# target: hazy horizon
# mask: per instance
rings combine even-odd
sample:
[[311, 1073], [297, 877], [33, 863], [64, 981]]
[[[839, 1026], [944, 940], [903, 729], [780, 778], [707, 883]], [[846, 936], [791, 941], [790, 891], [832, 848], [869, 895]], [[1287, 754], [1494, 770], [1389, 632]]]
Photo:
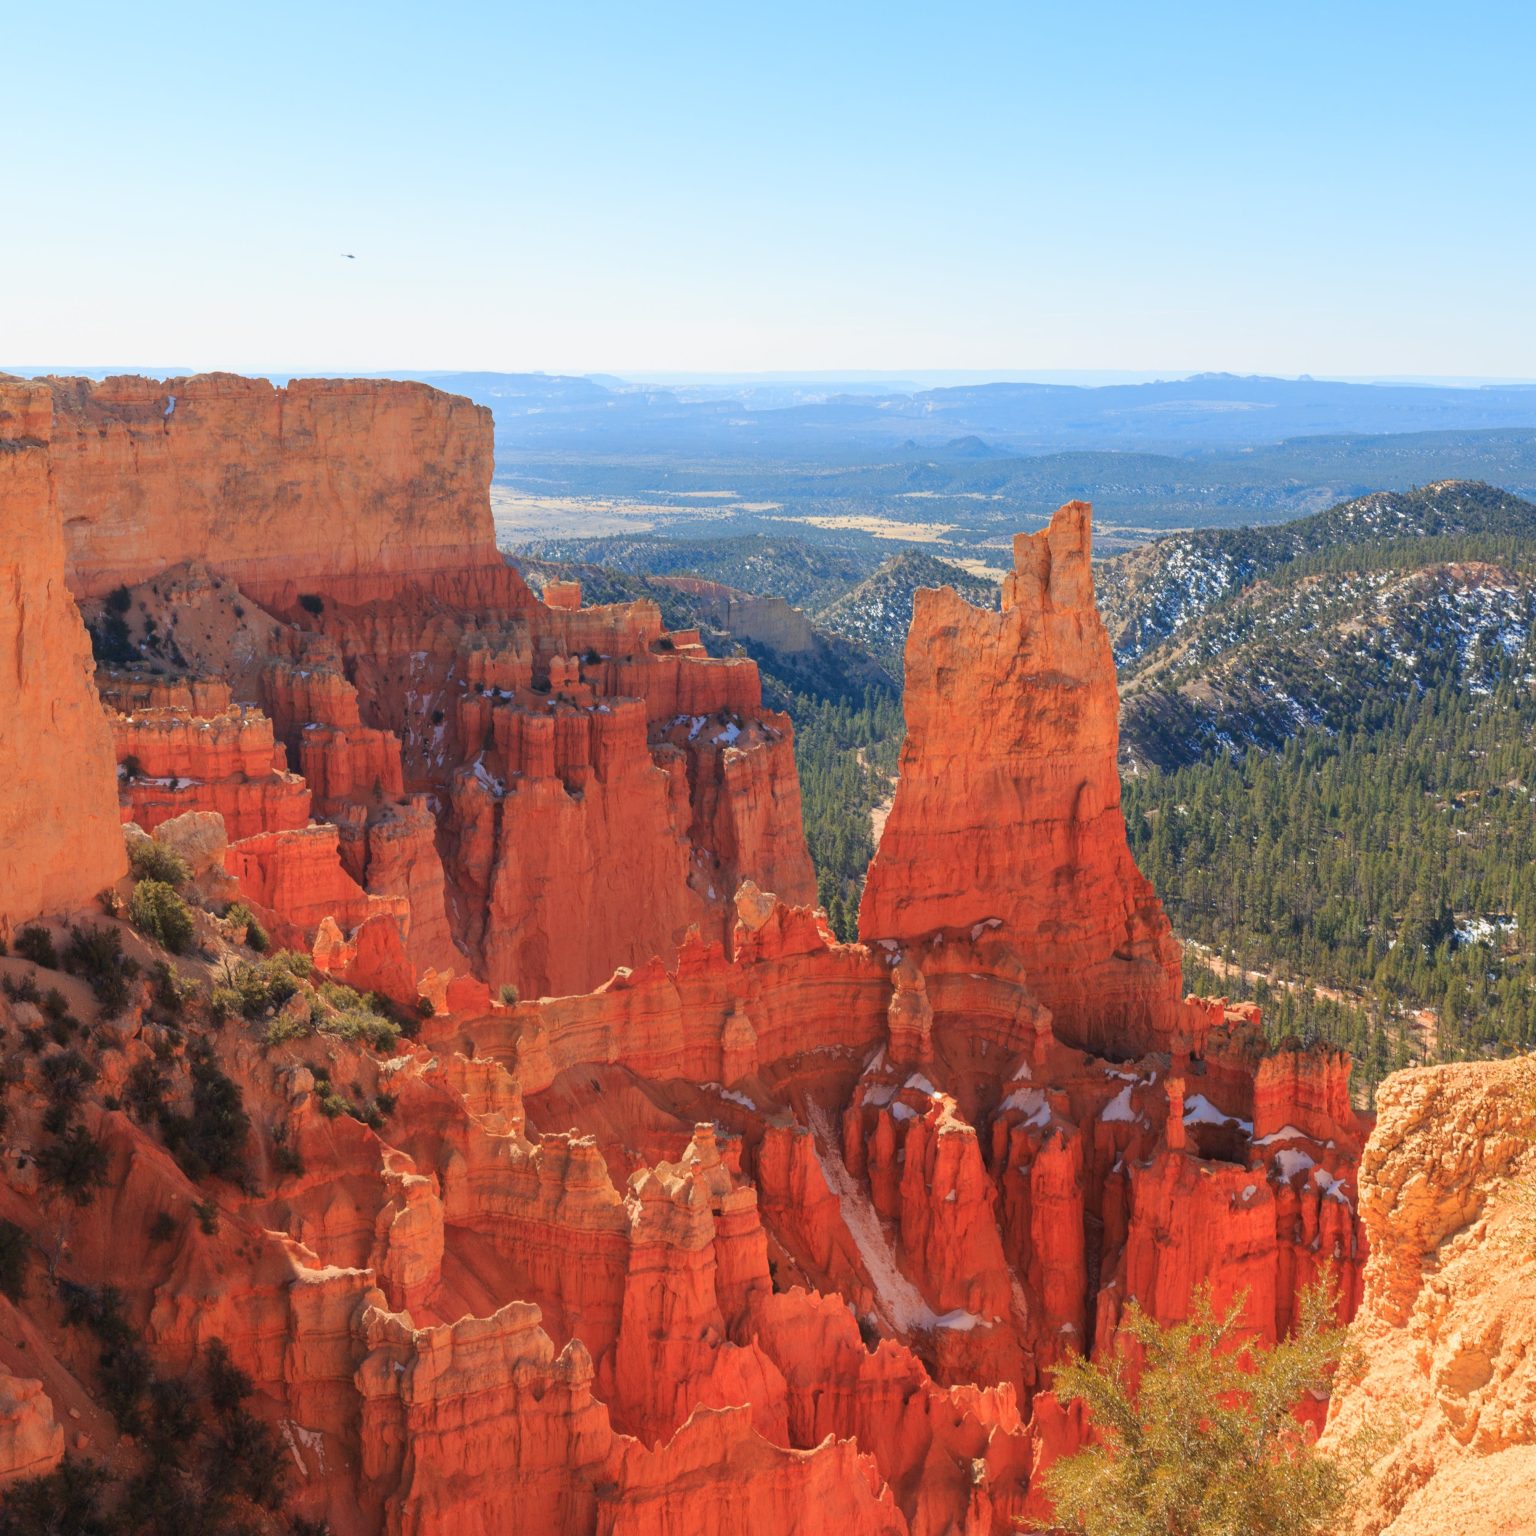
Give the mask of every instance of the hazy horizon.
[[161, 379], [224, 372], [282, 381], [305, 377], [397, 377], [423, 380], [472, 374], [617, 380], [626, 385], [668, 388], [770, 384], [870, 385], [887, 388], [893, 393], [992, 383], [1041, 383], [1088, 388], [1179, 381], [1218, 375], [1306, 382], [1437, 388], [1536, 387], [1536, 376], [1392, 375], [1384, 374], [1342, 375], [1309, 372], [1292, 375], [1256, 373], [1238, 375], [1223, 369], [1163, 370], [1019, 369], [973, 370], [925, 369], [790, 369], [757, 371], [619, 370], [598, 368], [576, 372], [547, 368], [387, 367], [363, 370], [318, 367], [311, 369], [172, 364], [45, 364], [0, 362], [0, 372], [22, 377], [53, 376], [101, 377], [131, 375]]

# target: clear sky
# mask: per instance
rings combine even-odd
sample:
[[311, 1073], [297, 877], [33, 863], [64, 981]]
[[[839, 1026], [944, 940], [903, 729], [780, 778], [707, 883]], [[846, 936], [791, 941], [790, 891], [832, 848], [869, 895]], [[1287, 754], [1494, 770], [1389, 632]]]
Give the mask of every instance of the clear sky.
[[0, 364], [127, 364], [336, 371], [392, 368], [587, 371], [866, 369], [1224, 369], [1281, 373], [1536, 376], [1536, 7], [1510, 3], [964, 3], [621, 3], [115, 3], [7, 5], [3, 24], [5, 152], [0, 157]]

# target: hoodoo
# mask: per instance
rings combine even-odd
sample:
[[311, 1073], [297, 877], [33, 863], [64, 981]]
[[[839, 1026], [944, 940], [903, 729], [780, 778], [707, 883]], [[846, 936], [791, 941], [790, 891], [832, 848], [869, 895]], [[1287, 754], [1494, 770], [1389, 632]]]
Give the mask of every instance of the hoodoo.
[[948, 588], [919, 590], [905, 655], [907, 733], [894, 803], [869, 874], [860, 914], [860, 933], [867, 941], [920, 939], [946, 927], [998, 926], [1025, 966], [1031, 990], [1051, 1010], [1057, 1034], [1070, 1044], [1128, 1054], [1169, 1043], [1176, 1022], [1180, 956], [1159, 901], [1130, 856], [1120, 807], [1117, 698], [1113, 657], [1093, 596], [1090, 507], [1074, 501], [1060, 508], [1044, 531], [1014, 537], [1014, 568], [1003, 583], [1000, 612], [977, 609]]
[[[1176, 1320], [1204, 1280], [1222, 1304], [1245, 1292], [1247, 1337], [1272, 1341], [1290, 1325], [1296, 1291], [1331, 1263], [1350, 1314], [1365, 1254], [1353, 1187], [1363, 1133], [1336, 1052], [1265, 1048], [1256, 1009], [1178, 998], [1177, 946], [1127, 850], [1115, 784], [1115, 679], [1089, 580], [1089, 509], [1074, 503], [1017, 545], [1000, 613], [921, 593], [907, 657], [909, 737], [894, 811], [864, 899], [862, 943], [839, 943], [814, 907], [788, 719], [763, 708], [752, 662], [715, 658], [646, 603], [587, 608], [571, 584], [541, 604], [494, 552], [486, 490], [489, 420], [465, 404], [394, 384], [269, 387], [214, 379], [0, 385], [11, 444], [0, 465], [25, 538], [6, 580], [4, 718], [61, 733], [47, 775], [12, 765], [0, 787], [15, 869], [5, 919], [57, 906], [104, 930], [79, 978], [50, 976], [43, 945], [1, 960], [0, 1027], [37, 1045], [15, 1055], [0, 1212], [25, 1238], [19, 1302], [0, 1298], [0, 1480], [44, 1472], [66, 1448], [131, 1472], [145, 1455], [122, 1394], [145, 1376], [196, 1383], [216, 1342], [248, 1380], [246, 1443], [277, 1448], [287, 1476], [248, 1490], [343, 1536], [487, 1536], [513, 1527], [550, 1536], [1003, 1532], [1051, 1523], [1040, 1472], [1085, 1437], [1081, 1411], [1051, 1397], [1051, 1370], [1070, 1350], [1113, 1350], [1127, 1304]], [[200, 851], [193, 944], [177, 959], [87, 904], [123, 871], [122, 817]], [[111, 1387], [56, 1294], [92, 1325], [140, 1341], [140, 1373]], [[64, 589], [66, 527], [73, 582], [102, 655], [99, 712]], [[76, 1201], [57, 1192], [64, 1135], [81, 1164]], [[259, 959], [248, 945], [259, 925], [288, 957]], [[235, 886], [242, 910], [206, 895]]]

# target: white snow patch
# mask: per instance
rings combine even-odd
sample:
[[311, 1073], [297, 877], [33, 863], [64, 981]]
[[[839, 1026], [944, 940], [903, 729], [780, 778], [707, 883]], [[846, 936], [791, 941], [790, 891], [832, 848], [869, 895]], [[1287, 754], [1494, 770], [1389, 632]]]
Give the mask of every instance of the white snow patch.
[[1307, 1153], [1298, 1149], [1286, 1148], [1275, 1154], [1274, 1162], [1284, 1178], [1290, 1179], [1315, 1167], [1315, 1160]]
[[1128, 1083], [1105, 1107], [1101, 1112], [1100, 1119], [1105, 1122], [1121, 1122], [1130, 1123], [1135, 1121], [1136, 1116], [1131, 1104], [1132, 1085]]
[[1308, 1139], [1305, 1134], [1293, 1125], [1287, 1124], [1277, 1131], [1255, 1141], [1254, 1145], [1259, 1146], [1269, 1145], [1277, 1141], [1296, 1140]]
[[1009, 1094], [1001, 1103], [1000, 1110], [1018, 1110], [1026, 1116], [1022, 1123], [1023, 1129], [1046, 1125], [1051, 1117], [1051, 1109], [1044, 1093], [1036, 1087], [1022, 1087]]
[[844, 1223], [854, 1241], [876, 1294], [877, 1303], [891, 1325], [899, 1330], [923, 1329], [938, 1326], [963, 1327], [975, 1325], [944, 1321], [935, 1315], [914, 1284], [899, 1270], [891, 1242], [862, 1184], [850, 1174], [839, 1153], [837, 1140], [822, 1108], [812, 1105], [808, 1112], [815, 1153], [830, 1191], [837, 1197]]

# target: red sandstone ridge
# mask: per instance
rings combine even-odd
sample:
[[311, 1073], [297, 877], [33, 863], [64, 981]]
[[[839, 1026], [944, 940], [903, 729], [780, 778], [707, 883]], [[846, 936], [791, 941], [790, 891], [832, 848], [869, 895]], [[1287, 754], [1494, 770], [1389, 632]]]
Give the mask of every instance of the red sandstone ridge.
[[53, 396], [52, 455], [56, 501], [67, 532], [71, 586], [81, 596], [97, 596], [192, 558], [214, 564], [260, 601], [284, 605], [306, 589], [353, 597], [387, 595], [403, 580], [425, 581], [470, 567], [499, 565], [486, 493], [492, 470], [490, 411], [420, 384], [379, 380], [297, 380], [282, 388], [227, 373], [158, 381], [135, 377], [42, 380], [38, 386], [0, 385], [0, 393], [40, 387]]
[[[418, 581], [380, 563], [342, 571], [299, 537], [287, 580], [265, 613], [229, 574], [139, 580], [126, 595], [135, 645], [175, 629], [161, 678], [131, 665], [110, 679], [129, 813], [161, 814], [160, 791], [247, 817], [222, 858], [278, 941], [310, 950], [315, 971], [289, 999], [246, 1006], [235, 924], [199, 914], [195, 953], [174, 963], [119, 926], [137, 967], [123, 1005], [99, 1008], [82, 981], [0, 956], [0, 1039], [35, 1039], [9, 1072], [0, 1215], [26, 1234], [23, 1302], [0, 1330], [0, 1480], [47, 1467], [61, 1446], [130, 1467], [138, 1452], [104, 1410], [98, 1350], [59, 1315], [57, 1283], [120, 1291], [123, 1318], [159, 1373], [183, 1374], [215, 1338], [253, 1382], [252, 1409], [291, 1454], [290, 1511], [347, 1536], [488, 1536], [511, 1528], [556, 1536], [730, 1536], [747, 1529], [815, 1536], [990, 1535], [1051, 1524], [1039, 1472], [1086, 1437], [1081, 1411], [1051, 1397], [1051, 1369], [1070, 1349], [1112, 1350], [1128, 1302], [1177, 1320], [1200, 1282], [1247, 1294], [1247, 1335], [1269, 1341], [1289, 1326], [1296, 1290], [1331, 1260], [1353, 1311], [1365, 1254], [1353, 1183], [1364, 1126], [1348, 1105], [1344, 1057], [1265, 1049], [1256, 1009], [1176, 998], [1173, 940], [1128, 856], [1113, 787], [1114, 681], [1087, 585], [1087, 509], [1069, 508], [1018, 552], [1001, 615], [925, 595], [909, 659], [909, 744], [891, 854], [872, 876], [864, 943], [840, 944], [812, 907], [788, 720], [762, 709], [752, 664], [712, 659], [647, 603], [588, 609], [568, 586], [546, 607], [505, 567]], [[47, 1184], [61, 1080], [79, 1088], [66, 1108], [103, 1158], [103, 1183], [78, 1210]], [[374, 1050], [362, 1000], [336, 994], [334, 977], [405, 1000], [419, 983], [435, 1013]], [[213, 1166], [186, 1129], [221, 1099], [212, 1061], [242, 1105], [237, 1154]], [[122, 854], [106, 735], [91, 779], [106, 815], [80, 856]], [[53, 805], [35, 775], [5, 807], [23, 828]], [[49, 1033], [37, 1002], [48, 986], [86, 1027]], [[230, 390], [221, 409], [248, 397], [265, 473], [267, 395]], [[18, 629], [23, 653], [57, 618], [29, 604]], [[286, 826], [295, 776], [323, 821]], [[176, 964], [198, 997], [179, 1003], [154, 964]], [[170, 622], [195, 587], [199, 622]]]
[[116, 879], [125, 867], [112, 775], [112, 741], [93, 691], [87, 639], [65, 585], [64, 538], [50, 474], [51, 399], [45, 386], [17, 383], [0, 385], [0, 720], [0, 938], [18, 923], [43, 913], [78, 907]]
[[1014, 570], [1003, 584], [1001, 612], [975, 609], [949, 588], [918, 590], [906, 651], [906, 733], [895, 800], [867, 880], [859, 928], [866, 940], [915, 940], [942, 928], [997, 923], [1016, 947], [1035, 995], [1051, 1010], [1061, 1038], [1086, 1047], [1132, 1050], [1168, 1040], [1176, 1022], [1180, 957], [1160, 903], [1129, 855], [1120, 807], [1117, 698], [1112, 650], [1094, 602], [1090, 557], [1091, 513], [1085, 502], [1060, 507], [1046, 531], [1014, 537]]

